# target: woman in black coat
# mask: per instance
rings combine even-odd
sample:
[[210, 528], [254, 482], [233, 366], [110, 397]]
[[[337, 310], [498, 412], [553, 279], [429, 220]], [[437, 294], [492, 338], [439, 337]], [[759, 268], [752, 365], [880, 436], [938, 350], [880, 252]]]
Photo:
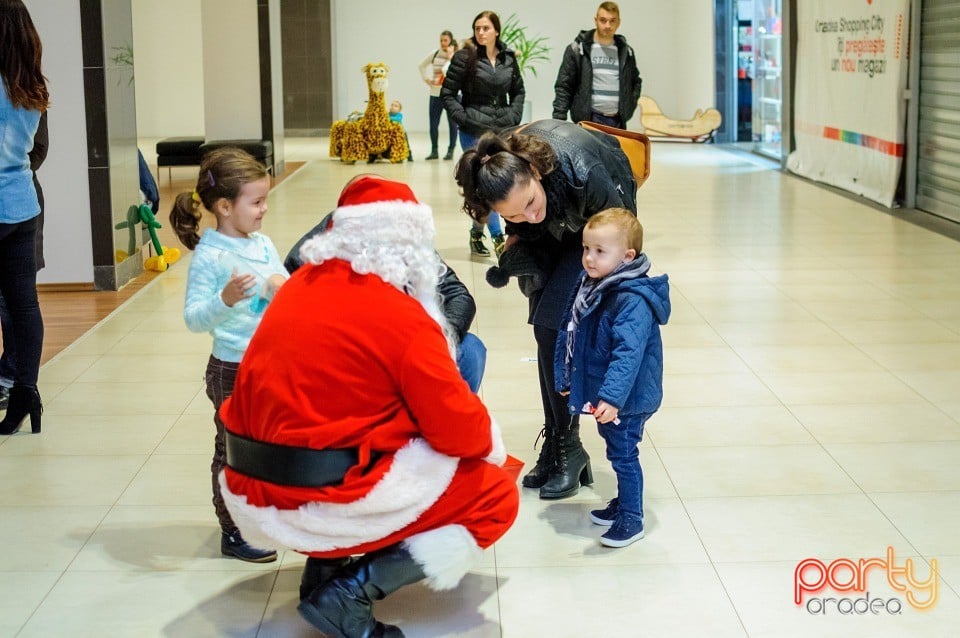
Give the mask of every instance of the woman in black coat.
[[[521, 123], [525, 90], [515, 56], [500, 39], [501, 24], [498, 15], [491, 11], [482, 11], [473, 21], [473, 37], [467, 39], [463, 48], [455, 53], [448, 68], [439, 96], [451, 120], [458, 125], [461, 146], [464, 151], [475, 147], [480, 136], [487, 131], [497, 132]], [[502, 252], [505, 239], [498, 214], [492, 212], [486, 221], [497, 256]], [[483, 225], [475, 221], [471, 228], [470, 247], [473, 254], [490, 256], [483, 242]]]
[[464, 196], [464, 209], [474, 220], [481, 220], [492, 210], [503, 216], [509, 237], [498, 268], [490, 269], [486, 279], [494, 286], [506, 285], [508, 276], [518, 276], [521, 291], [530, 299], [529, 323], [533, 325], [538, 352], [539, 381], [544, 413], [544, 442], [536, 466], [523, 478], [523, 486], [540, 488], [540, 498], [562, 498], [576, 494], [580, 484], [589, 484], [592, 479], [588, 456], [580, 441], [578, 416], [569, 414], [566, 399], [554, 390], [553, 355], [564, 307], [581, 271], [582, 229], [588, 218], [606, 208], [619, 207], [636, 212], [636, 183], [627, 158], [614, 137], [559, 120], [542, 120], [498, 135], [484, 134], [475, 149], [464, 153], [456, 168], [456, 178]]

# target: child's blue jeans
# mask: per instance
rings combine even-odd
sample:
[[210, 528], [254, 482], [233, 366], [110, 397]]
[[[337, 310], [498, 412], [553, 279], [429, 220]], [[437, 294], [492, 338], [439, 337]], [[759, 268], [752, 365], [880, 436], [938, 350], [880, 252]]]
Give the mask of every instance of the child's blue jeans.
[[618, 516], [626, 515], [643, 521], [642, 495], [643, 491], [643, 474], [639, 459], [639, 445], [642, 440], [644, 425], [652, 414], [639, 414], [641, 415], [619, 416], [620, 423], [597, 424], [599, 432], [606, 444], [606, 457], [611, 463], [618, 481]]

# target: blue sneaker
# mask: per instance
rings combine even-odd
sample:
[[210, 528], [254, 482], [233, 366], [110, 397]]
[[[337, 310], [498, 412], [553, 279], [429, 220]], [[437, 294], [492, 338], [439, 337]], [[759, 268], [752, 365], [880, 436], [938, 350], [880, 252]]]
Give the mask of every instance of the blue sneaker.
[[601, 544], [608, 547], [625, 547], [644, 537], [643, 523], [641, 519], [637, 519], [633, 517], [622, 516], [618, 516], [609, 530], [600, 537]]
[[618, 498], [615, 498], [610, 501], [604, 509], [591, 510], [589, 515], [592, 522], [597, 525], [604, 526], [611, 526], [615, 521], [619, 509]]

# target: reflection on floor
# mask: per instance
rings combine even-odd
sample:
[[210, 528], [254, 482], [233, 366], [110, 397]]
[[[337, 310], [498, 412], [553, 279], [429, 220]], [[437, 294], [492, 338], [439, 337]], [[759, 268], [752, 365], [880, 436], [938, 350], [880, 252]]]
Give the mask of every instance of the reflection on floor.
[[[656, 145], [651, 177], [638, 196], [653, 268], [671, 275], [674, 315], [665, 330], [665, 407], [651, 420], [641, 450], [646, 482], [647, 537], [627, 549], [602, 549], [586, 512], [615, 494], [615, 480], [589, 422], [584, 430], [597, 484], [568, 500], [547, 503], [525, 490], [518, 522], [456, 590], [435, 596], [414, 585], [377, 604], [377, 615], [417, 636], [953, 636], [960, 621], [960, 330], [960, 243], [712, 145]], [[213, 428], [201, 378], [211, 338], [187, 332], [180, 317], [189, 255], [41, 369], [45, 410], [42, 435], [20, 434], [0, 440], [0, 636], [316, 636], [294, 611], [302, 557], [288, 552], [277, 565], [252, 565], [222, 558], [208, 491]], [[530, 462], [540, 416], [531, 331], [525, 324], [525, 301], [515, 288], [492, 290], [483, 280], [489, 261], [471, 259], [451, 162], [425, 161], [426, 141], [415, 137], [415, 162], [375, 167], [383, 174], [407, 181], [434, 210], [441, 253], [476, 294], [480, 310], [474, 329], [490, 349], [482, 396], [502, 425], [510, 452]], [[309, 162], [271, 194], [265, 228], [282, 252], [333, 206], [341, 184], [369, 166], [347, 166], [326, 158], [325, 140], [288, 140], [288, 158]], [[912, 559], [917, 579], [926, 580], [934, 558], [940, 570], [933, 610], [918, 613], [877, 567], [866, 574], [870, 600], [884, 599], [878, 613], [849, 613], [863, 593], [841, 590], [853, 575], [845, 566], [831, 573], [837, 586], [805, 595], [804, 606], [794, 605], [794, 569], [802, 559], [886, 559], [889, 546], [897, 568]], [[930, 590], [911, 585], [917, 599], [926, 601]]]

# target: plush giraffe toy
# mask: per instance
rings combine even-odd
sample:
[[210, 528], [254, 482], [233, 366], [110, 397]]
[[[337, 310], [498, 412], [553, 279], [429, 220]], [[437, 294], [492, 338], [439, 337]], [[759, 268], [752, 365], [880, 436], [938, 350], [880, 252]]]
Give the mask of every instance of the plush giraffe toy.
[[410, 152], [402, 125], [389, 120], [384, 97], [387, 86], [388, 66], [382, 62], [366, 64], [361, 70], [366, 74], [368, 89], [368, 103], [363, 117], [356, 121], [339, 120], [333, 123], [330, 132], [330, 155], [351, 164], [359, 160], [375, 161], [382, 158], [394, 163], [404, 162]]

